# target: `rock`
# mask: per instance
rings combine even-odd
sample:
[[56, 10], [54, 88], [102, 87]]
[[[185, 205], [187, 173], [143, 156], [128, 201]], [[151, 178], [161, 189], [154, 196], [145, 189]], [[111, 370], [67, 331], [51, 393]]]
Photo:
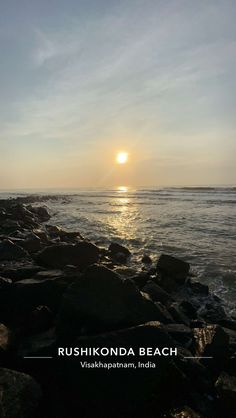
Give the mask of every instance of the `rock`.
[[56, 341], [55, 328], [51, 328], [46, 331], [31, 335], [24, 336], [21, 340], [19, 345], [17, 354], [21, 357], [28, 356], [54, 356], [56, 349]]
[[[147, 355], [139, 356], [139, 348], [153, 347], [157, 346], [160, 350], [165, 347], [170, 348], [175, 347], [175, 344], [165, 331], [159, 322], [150, 322], [139, 326], [121, 329], [116, 331], [102, 333], [91, 336], [80, 337], [70, 344], [71, 347], [96, 347], [117, 348], [122, 347], [126, 349], [132, 348], [135, 352], [135, 356], [119, 356], [109, 355], [104, 357], [100, 356], [95, 360], [101, 363], [126, 363], [127, 361], [137, 363], [147, 364], [148, 360], [155, 361], [157, 367], [153, 368], [137, 367], [137, 370], [124, 368], [107, 370], [99, 369], [90, 369], [89, 374], [90, 378], [87, 380], [88, 370], [80, 368], [80, 361], [85, 361], [84, 356], [66, 358], [64, 357], [61, 371], [63, 378], [69, 385], [67, 388], [68, 392], [80, 393], [81, 398], [87, 401], [85, 405], [90, 404], [91, 399], [102, 400], [103, 406], [105, 401], [114, 401], [118, 410], [122, 405], [125, 407], [124, 411], [119, 410], [119, 413], [111, 416], [118, 417], [126, 417], [135, 416], [130, 412], [135, 410], [131, 409], [128, 414], [127, 407], [131, 407], [131, 401], [137, 401], [132, 403], [132, 409], [136, 403], [142, 408], [141, 402], [155, 399], [155, 403], [151, 404], [155, 409], [155, 416], [162, 416], [159, 412], [169, 397], [170, 392], [172, 401], [181, 397], [187, 388], [186, 377], [176, 365], [172, 357], [158, 356], [156, 361]], [[87, 362], [94, 362], [94, 356], [87, 356]], [[149, 402], [145, 406], [142, 416], [145, 416]]]
[[39, 386], [33, 378], [26, 374], [4, 368], [0, 368], [0, 386], [1, 390], [0, 405], [0, 414], [1, 418], [32, 418], [37, 416], [40, 398], [41, 398], [41, 391]]
[[173, 302], [168, 308], [168, 310], [176, 323], [179, 324], [184, 324], [187, 326], [191, 325], [190, 324], [190, 321], [188, 317], [186, 316], [181, 308], [177, 302]]
[[204, 296], [208, 296], [209, 294], [209, 288], [208, 286], [196, 281], [189, 280], [187, 284], [187, 285], [194, 294]]
[[72, 241], [78, 238], [82, 240], [83, 240], [83, 238], [81, 234], [79, 232], [75, 231], [68, 231], [64, 230], [58, 226], [51, 225], [47, 225], [47, 230], [52, 238], [60, 237], [61, 240], [69, 241], [72, 240]]
[[159, 320], [160, 316], [160, 309], [156, 307], [154, 303], [142, 295], [131, 281], [127, 279], [122, 279], [119, 275], [103, 266], [93, 265], [87, 269], [80, 279], [72, 284], [67, 290], [64, 295], [57, 328], [59, 335], [79, 335], [79, 330], [86, 328], [87, 332], [91, 332], [108, 329], [115, 329], [119, 327], [139, 324], [153, 320]]
[[49, 242], [49, 238], [46, 232], [43, 230], [39, 228], [37, 230], [36, 228], [32, 230], [32, 233], [36, 235], [36, 236], [40, 238], [40, 239], [43, 243], [47, 243]]
[[117, 255], [118, 257], [120, 253], [121, 254], [125, 257], [126, 260], [131, 255], [130, 251], [125, 247], [117, 243], [111, 243], [108, 249], [109, 253], [110, 251], [111, 256], [117, 258]]
[[171, 256], [162, 253], [157, 263], [157, 271], [159, 271], [163, 277], [168, 276], [175, 278], [173, 279], [179, 283], [183, 285], [185, 281], [190, 269], [190, 267], [189, 263], [187, 263], [181, 260]]
[[7, 351], [10, 345], [10, 332], [8, 328], [3, 324], [0, 324], [0, 356], [2, 351]]
[[205, 418], [197, 412], [195, 411], [191, 408], [187, 406], [183, 406], [185, 407], [178, 408], [171, 412], [170, 413], [169, 417], [172, 418]]
[[165, 325], [165, 330], [171, 337], [173, 339], [183, 346], [187, 348], [191, 346], [193, 339], [193, 333], [191, 329], [183, 324], [167, 324], [169, 325]]
[[32, 253], [38, 252], [40, 250], [42, 246], [41, 241], [39, 237], [33, 233], [30, 233], [25, 240], [18, 240], [17, 244], [23, 248], [31, 254]]
[[131, 277], [130, 278], [140, 290], [143, 288], [150, 278], [148, 273], [146, 272], [142, 272], [138, 274]]
[[16, 281], [30, 278], [35, 275], [41, 270], [42, 270], [42, 267], [28, 263], [29, 264], [22, 264], [18, 262], [6, 267], [1, 271], [1, 275], [4, 277], [9, 278], [13, 281]]
[[224, 372], [222, 372], [218, 378], [215, 384], [216, 390], [218, 394], [221, 406], [222, 412], [225, 414], [221, 416], [233, 417], [236, 410], [236, 377], [228, 374]]
[[44, 248], [43, 250], [38, 253], [37, 258], [38, 263], [48, 267], [57, 268], [62, 268], [68, 265], [74, 265], [79, 267], [84, 268], [89, 265], [97, 262], [99, 258], [99, 248], [93, 244], [88, 242], [83, 241], [76, 244], [59, 244]]
[[150, 256], [146, 255], [144, 255], [141, 260], [142, 263], [147, 264], [152, 264], [152, 260]]
[[47, 330], [52, 327], [53, 323], [53, 315], [51, 311], [47, 306], [41, 305], [37, 307], [29, 314], [29, 315], [27, 319], [27, 326], [26, 324], [27, 329], [27, 333], [40, 333]]
[[213, 358], [204, 361], [202, 362], [210, 367], [212, 366], [220, 369], [226, 362], [229, 356], [229, 337], [225, 331], [221, 327], [217, 325], [209, 325], [203, 328], [194, 328], [193, 330], [196, 347], [196, 356], [211, 357]]
[[34, 214], [36, 214], [40, 221], [41, 222], [45, 222], [49, 220], [50, 219], [50, 215], [47, 209], [48, 208], [42, 207], [37, 207], [39, 206], [34, 207], [28, 204], [27, 209]]
[[57, 312], [60, 305], [63, 294], [70, 282], [67, 277], [63, 278], [56, 278], [47, 280], [25, 279], [8, 285], [4, 290], [0, 292], [0, 320], [7, 325], [27, 326], [27, 320], [32, 311], [36, 309], [38, 306], [43, 305], [48, 306], [54, 315]]
[[14, 244], [10, 239], [0, 242], [0, 261], [7, 260], [12, 261], [10, 260], [15, 260], [23, 258], [25, 258], [29, 255], [28, 254], [24, 249], [19, 246]]
[[153, 301], [157, 301], [162, 303], [165, 305], [167, 305], [174, 301], [170, 294], [167, 293], [167, 292], [154, 282], [150, 280], [149, 280], [142, 289], [145, 293], [149, 294]]
[[192, 303], [187, 300], [183, 300], [180, 304], [180, 306], [184, 313], [191, 319], [197, 319], [197, 311], [193, 305]]

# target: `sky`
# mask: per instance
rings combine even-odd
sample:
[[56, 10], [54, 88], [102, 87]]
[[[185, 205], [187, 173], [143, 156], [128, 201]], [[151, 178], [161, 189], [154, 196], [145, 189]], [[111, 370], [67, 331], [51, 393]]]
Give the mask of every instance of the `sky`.
[[[235, 157], [236, 151], [236, 0], [20, 0], [0, 0], [0, 189], [30, 188], [105, 187], [120, 185], [141, 186], [202, 185], [231, 185], [236, 183]], [[129, 155], [128, 163], [121, 165], [116, 164], [116, 153], [125, 150]]]

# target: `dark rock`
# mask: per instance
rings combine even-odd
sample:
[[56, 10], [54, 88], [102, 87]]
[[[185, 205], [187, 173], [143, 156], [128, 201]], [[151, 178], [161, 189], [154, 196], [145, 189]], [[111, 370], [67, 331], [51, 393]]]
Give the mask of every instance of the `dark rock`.
[[27, 327], [27, 333], [40, 333], [47, 330], [52, 327], [53, 323], [53, 315], [51, 311], [47, 306], [41, 305], [37, 307], [28, 315], [26, 327]]
[[185, 281], [190, 269], [190, 267], [189, 263], [187, 263], [181, 260], [171, 256], [165, 254], [161, 254], [157, 264], [157, 271], [159, 271], [162, 275], [163, 276], [169, 276], [174, 278], [178, 283], [183, 284]]
[[217, 324], [221, 322], [223, 320], [227, 319], [227, 315], [222, 305], [221, 299], [220, 301], [215, 300], [212, 298], [205, 304], [205, 308], [204, 311], [200, 310], [200, 316], [206, 320], [207, 322]]
[[19, 246], [14, 244], [12, 241], [8, 240], [3, 240], [5, 241], [0, 242], [0, 261], [6, 260], [10, 260], [9, 261], [18, 259], [25, 258], [29, 255], [28, 254], [24, 249]]
[[50, 215], [46, 207], [40, 207], [36, 206], [34, 207], [30, 205], [26, 207], [28, 208], [27, 209], [34, 214], [36, 214], [39, 219], [41, 222], [45, 222], [49, 220], [50, 219]]
[[9, 278], [13, 281], [16, 281], [24, 279], [30, 278], [36, 274], [41, 270], [42, 270], [42, 267], [31, 264], [25, 264], [16, 263], [9, 265], [6, 267], [1, 271], [1, 275], [4, 277]]
[[62, 296], [70, 282], [67, 277], [63, 278], [56, 278], [47, 280], [25, 279], [8, 285], [4, 290], [0, 292], [0, 319], [3, 323], [8, 324], [18, 325], [23, 327], [27, 326], [27, 320], [32, 311], [41, 305], [48, 306], [55, 315], [61, 303]]
[[11, 336], [9, 329], [3, 324], [0, 324], [0, 356], [2, 351], [7, 351], [8, 347], [9, 349]]
[[[157, 320], [161, 322], [164, 324], [169, 324], [174, 322], [173, 319], [173, 318], [169, 312], [164, 305], [161, 304], [161, 302], [155, 302], [155, 305], [158, 311], [158, 315], [156, 314], [157, 316], [155, 317], [159, 319]], [[141, 292], [142, 294], [144, 293], [142, 292]]]
[[183, 406], [185, 407], [178, 408], [171, 412], [169, 417], [172, 418], [204, 418], [202, 415], [195, 411], [191, 408], [187, 406]]
[[117, 243], [111, 243], [108, 250], [112, 256], [116, 257], [120, 254], [124, 254], [123, 255], [125, 258], [126, 259], [131, 255], [130, 251], [125, 247]]
[[169, 294], [154, 282], [150, 280], [151, 281], [148, 281], [142, 289], [145, 293], [149, 294], [153, 301], [158, 301], [166, 305], [174, 301], [173, 300], [173, 299], [170, 294]]
[[79, 330], [86, 328], [88, 332], [109, 329], [115, 329], [122, 326], [127, 326], [139, 324], [152, 320], [159, 320], [160, 316], [160, 309], [156, 307], [152, 301], [142, 295], [131, 281], [123, 279], [113, 271], [101, 266], [95, 265], [88, 268], [80, 279], [72, 284], [68, 289], [64, 295], [62, 306], [57, 327], [59, 335], [66, 334], [79, 335]]
[[187, 326], [191, 325], [190, 324], [190, 321], [188, 317], [186, 316], [181, 308], [177, 302], [173, 303], [168, 308], [168, 310], [173, 318], [177, 324], [184, 324]]
[[197, 319], [197, 311], [193, 305], [192, 303], [187, 300], [183, 300], [180, 304], [180, 306], [185, 314], [191, 319]]
[[138, 274], [133, 276], [130, 278], [136, 285], [139, 289], [142, 289], [148, 281], [150, 277], [148, 273], [144, 272], [142, 272]]
[[42, 246], [41, 241], [39, 237], [33, 233], [30, 233], [25, 240], [18, 240], [17, 244], [23, 248], [31, 254], [32, 253], [39, 252]]
[[62, 268], [68, 265], [74, 265], [83, 268], [89, 265], [97, 262], [99, 258], [99, 249], [93, 244], [85, 241], [74, 244], [59, 244], [44, 248], [43, 250], [38, 253], [37, 258], [37, 262], [42, 265], [54, 268]]
[[75, 231], [67, 231], [63, 229], [58, 226], [51, 225], [47, 225], [47, 230], [51, 237], [53, 238], [60, 237], [61, 240], [64, 241], [72, 241], [78, 238], [82, 240], [83, 240], [83, 238], [81, 234], [79, 232]]
[[26, 374], [4, 368], [0, 368], [0, 386], [1, 390], [0, 405], [0, 416], [3, 418], [33, 418], [37, 416], [39, 403], [41, 396], [41, 391], [39, 386], [33, 378]]
[[209, 292], [209, 288], [208, 286], [196, 281], [189, 280], [187, 284], [190, 289], [193, 293], [197, 295], [208, 296]]
[[208, 365], [210, 367], [216, 367], [219, 369], [223, 367], [227, 360], [229, 356], [229, 337], [225, 331], [221, 327], [217, 325], [209, 325], [203, 328], [194, 328], [193, 330], [196, 347], [196, 355], [204, 357], [213, 357], [209, 360], [210, 359], [203, 360], [203, 363]]
[[152, 260], [150, 256], [146, 255], [144, 255], [141, 260], [143, 262], [141, 263], [148, 264], [152, 264]]
[[31, 335], [25, 336], [21, 339], [18, 350], [17, 354], [21, 357], [30, 356], [54, 356], [56, 349], [56, 341], [55, 328], [51, 328], [46, 331]]
[[[156, 367], [152, 369], [138, 368], [136, 370], [130, 369], [124, 369], [109, 370], [109, 378], [107, 378], [107, 371], [100, 369], [90, 369], [90, 379], [86, 379], [88, 371], [80, 368], [80, 360], [84, 361], [84, 357], [80, 357], [65, 359], [62, 365], [63, 369], [61, 370], [63, 378], [69, 384], [68, 392], [80, 393], [81, 398], [90, 402], [93, 399], [115, 401], [118, 409], [125, 403], [126, 407], [133, 401], [146, 401], [155, 398], [155, 412], [156, 416], [162, 416], [157, 414], [162, 406], [166, 404], [166, 400], [169, 399], [169, 403], [179, 398], [187, 388], [186, 377], [176, 365], [171, 357], [158, 356], [158, 361], [156, 361]], [[161, 325], [157, 322], [151, 322], [135, 327], [122, 329], [114, 332], [108, 332], [92, 336], [80, 337], [71, 345], [77, 347], [96, 347], [117, 348], [121, 347], [128, 348], [132, 347], [136, 354], [135, 357], [130, 356], [129, 361], [137, 363], [139, 360], [143, 363], [151, 359], [149, 355], [139, 356], [140, 341], [142, 347], [159, 347], [159, 349], [166, 347], [175, 347], [174, 341], [170, 338]], [[100, 356], [98, 360], [103, 363], [112, 363], [116, 362], [123, 363], [127, 362], [127, 357], [121, 356], [115, 357], [109, 355], [105, 357]], [[132, 416], [132, 414], [120, 410], [117, 416], [125, 417]], [[87, 361], [94, 361], [94, 357], [87, 357]], [[146, 413], [148, 404], [145, 404]], [[171, 392], [171, 401], [169, 395]]]
[[171, 337], [173, 339], [183, 346], [187, 347], [187, 348], [191, 346], [193, 338], [193, 333], [191, 329], [183, 324], [167, 324], [169, 325], [165, 325], [165, 330]]
[[218, 378], [215, 384], [216, 389], [218, 394], [221, 406], [221, 408], [223, 412], [225, 417], [233, 417], [236, 410], [236, 377], [228, 374], [224, 372], [222, 372]]

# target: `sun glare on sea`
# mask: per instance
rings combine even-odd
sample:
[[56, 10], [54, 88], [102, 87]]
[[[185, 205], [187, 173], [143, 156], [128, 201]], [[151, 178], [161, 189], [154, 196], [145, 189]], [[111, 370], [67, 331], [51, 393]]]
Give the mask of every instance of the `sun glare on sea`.
[[116, 160], [118, 164], [125, 164], [128, 160], [128, 153], [126, 152], [119, 152], [116, 157]]
[[117, 189], [118, 192], [121, 193], [126, 193], [128, 191], [128, 187], [126, 186], [119, 186]]

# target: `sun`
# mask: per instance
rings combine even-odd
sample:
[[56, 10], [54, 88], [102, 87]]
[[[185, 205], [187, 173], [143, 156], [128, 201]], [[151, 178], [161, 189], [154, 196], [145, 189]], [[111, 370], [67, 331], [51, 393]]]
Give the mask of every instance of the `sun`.
[[126, 152], [119, 152], [116, 157], [116, 160], [118, 164], [125, 164], [128, 160], [128, 153]]

